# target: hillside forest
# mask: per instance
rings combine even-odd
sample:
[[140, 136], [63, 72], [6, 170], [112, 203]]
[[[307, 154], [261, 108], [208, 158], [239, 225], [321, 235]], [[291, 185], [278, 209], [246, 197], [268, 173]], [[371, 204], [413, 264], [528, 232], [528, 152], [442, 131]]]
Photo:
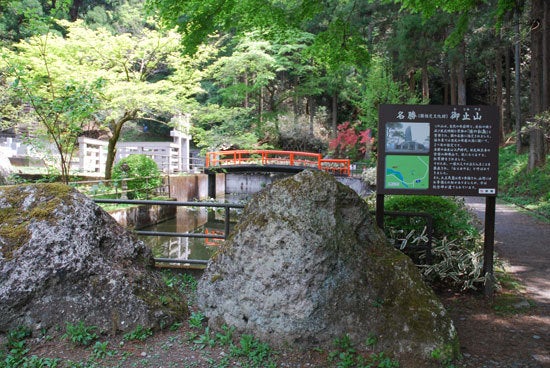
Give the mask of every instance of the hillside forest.
[[525, 147], [525, 131], [536, 125], [548, 136], [550, 98], [549, 1], [539, 0], [436, 1], [394, 0], [286, 0], [282, 1], [250, 0], [231, 1], [205, 0], [0, 0], [0, 131], [34, 137], [46, 134], [55, 145], [61, 158], [61, 175], [67, 177], [78, 137], [82, 135], [110, 140], [110, 158], [105, 177], [110, 177], [115, 143], [125, 135], [146, 131], [166, 136], [175, 115], [190, 114], [194, 144], [201, 152], [234, 148], [271, 148], [318, 152], [333, 157], [347, 157], [371, 166], [375, 164], [378, 105], [387, 103], [497, 105], [500, 109], [501, 144], [515, 144], [518, 155]]

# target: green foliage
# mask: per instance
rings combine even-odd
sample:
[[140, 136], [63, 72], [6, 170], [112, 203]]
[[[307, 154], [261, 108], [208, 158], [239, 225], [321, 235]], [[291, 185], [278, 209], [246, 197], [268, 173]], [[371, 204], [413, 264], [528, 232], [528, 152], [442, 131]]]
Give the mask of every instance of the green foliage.
[[246, 357], [251, 367], [269, 367], [274, 366], [270, 359], [273, 352], [267, 343], [263, 343], [256, 339], [252, 335], [244, 334], [241, 337], [238, 345], [231, 346], [231, 355], [237, 357]]
[[424, 219], [414, 217], [410, 218], [402, 217], [387, 217], [385, 230], [388, 238], [405, 253], [409, 255], [419, 266], [424, 280], [435, 286], [443, 286], [458, 290], [475, 290], [484, 282], [483, 267], [483, 243], [479, 231], [474, 222], [474, 217], [467, 209], [462, 200], [450, 197], [412, 196], [388, 196], [385, 207], [386, 211], [428, 212], [433, 218], [434, 234], [432, 240], [432, 262], [427, 264], [425, 251], [419, 252], [417, 246], [425, 246], [428, 240]]
[[198, 283], [197, 279], [193, 276], [185, 273], [175, 273], [171, 271], [164, 271], [162, 275], [164, 281], [167, 286], [171, 287], [175, 287], [179, 289], [183, 292], [189, 294], [195, 292], [197, 288], [197, 283]]
[[431, 357], [439, 363], [441, 367], [450, 368], [457, 368], [453, 363], [454, 359], [453, 354], [454, 349], [452, 345], [447, 345], [442, 348], [435, 349], [430, 353]]
[[350, 77], [354, 79], [353, 87], [348, 92], [350, 101], [357, 107], [358, 113], [358, 119], [361, 123], [360, 130], [370, 129], [374, 132], [377, 132], [378, 126], [378, 109], [381, 104], [416, 104], [420, 103], [420, 99], [404, 85], [393, 78], [393, 71], [390, 63], [385, 59], [378, 55], [372, 58], [370, 66], [365, 76], [360, 74]]
[[16, 45], [17, 53], [6, 50], [0, 55], [0, 70], [5, 70], [11, 88], [21, 100], [21, 113], [31, 115], [39, 122], [48, 138], [54, 143], [58, 156], [54, 158], [59, 164], [62, 181], [68, 182], [72, 157], [76, 149], [78, 137], [82, 132], [85, 125], [91, 120], [99, 105], [99, 94], [103, 86], [102, 78], [84, 80], [72, 73], [66, 72], [65, 67], [71, 70], [67, 65], [60, 65], [59, 58], [71, 59], [70, 51], [66, 49], [66, 44], [65, 40], [50, 33], [42, 36], [34, 36], [28, 41], [22, 41]]
[[152, 329], [148, 328], [144, 328], [142, 325], [138, 325], [135, 329], [123, 335], [123, 339], [127, 341], [144, 341], [149, 337], [153, 335]]
[[113, 179], [118, 180], [127, 179], [128, 198], [133, 199], [142, 199], [146, 198], [157, 188], [162, 185], [163, 179], [155, 161], [151, 158], [145, 155], [138, 154], [134, 154], [120, 160], [115, 166], [113, 170]]
[[68, 322], [66, 325], [66, 332], [63, 336], [63, 338], [67, 339], [76, 345], [87, 346], [91, 344], [95, 340], [99, 337], [95, 332], [98, 328], [95, 326], [86, 326], [83, 321], [79, 321], [78, 323], [74, 324]]
[[222, 332], [217, 332], [216, 337], [219, 342], [222, 346], [229, 345], [231, 344], [233, 340], [233, 336], [235, 329], [235, 327], [228, 327], [227, 325], [223, 325], [222, 328]]
[[115, 356], [117, 352], [114, 350], [109, 350], [108, 346], [109, 342], [105, 341], [105, 342], [96, 341], [92, 348], [92, 357], [95, 359], [103, 359], [109, 356]]
[[[400, 366], [398, 361], [392, 359], [386, 356], [384, 352], [364, 356], [357, 351], [350, 337], [346, 334], [340, 338], [336, 338], [333, 342], [336, 350], [329, 352], [329, 359], [336, 364], [335, 367], [340, 368], [390, 368], [397, 368]], [[367, 344], [367, 346], [372, 346], [372, 344]]]
[[499, 162], [499, 197], [507, 201], [528, 209], [542, 216], [547, 219], [550, 219], [550, 157], [545, 166], [536, 168], [532, 171], [528, 171], [528, 153], [518, 155], [515, 152], [515, 146], [511, 145], [500, 149]]
[[216, 338], [211, 333], [209, 327], [206, 327], [203, 334], [199, 335], [194, 341], [194, 342], [197, 346], [199, 349], [203, 349], [206, 347], [214, 347], [216, 344]]
[[[433, 222], [434, 237], [439, 238], [446, 238], [451, 240], [468, 236], [477, 236], [479, 232], [472, 220], [473, 218], [465, 206], [462, 200], [458, 198], [434, 196], [397, 196], [387, 196], [384, 203], [385, 211], [415, 212], [423, 212], [431, 215]], [[392, 216], [387, 218], [385, 221], [386, 228], [391, 228], [403, 230], [407, 235], [412, 229], [420, 233], [426, 222], [423, 219], [418, 217], [410, 218]]]
[[[484, 283], [485, 279], [483, 272], [483, 243], [481, 237], [463, 237], [465, 238], [451, 240], [436, 238], [432, 238], [432, 263], [426, 264], [424, 259], [425, 255], [421, 255], [419, 267], [424, 280], [434, 286], [446, 287], [457, 291], [472, 290], [476, 290]], [[403, 245], [406, 254], [408, 244]]]
[[256, 121], [250, 113], [249, 109], [237, 108], [227, 108], [216, 105], [208, 105], [199, 111], [195, 119], [195, 123], [192, 129], [193, 139], [198, 147], [202, 149], [200, 153], [204, 154], [209, 151], [217, 151], [227, 149], [250, 149], [269, 148], [264, 146], [258, 147], [258, 141], [263, 134], [262, 129], [255, 125]]
[[188, 322], [190, 327], [196, 329], [201, 328], [205, 319], [205, 315], [200, 312], [192, 312], [191, 314]]
[[49, 26], [50, 16], [54, 16], [67, 5], [68, 1], [64, 0], [51, 4], [37, 0], [5, 0], [0, 3], [0, 46], [4, 42], [17, 42], [23, 39], [44, 31]]

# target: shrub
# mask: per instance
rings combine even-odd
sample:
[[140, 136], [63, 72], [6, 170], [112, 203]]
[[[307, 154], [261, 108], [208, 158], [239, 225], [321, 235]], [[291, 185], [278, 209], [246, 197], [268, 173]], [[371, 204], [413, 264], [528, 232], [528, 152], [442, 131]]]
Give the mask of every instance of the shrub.
[[483, 242], [478, 238], [472, 238], [456, 239], [451, 242], [444, 238], [442, 239], [434, 239], [432, 250], [434, 261], [431, 265], [420, 265], [421, 272], [424, 280], [433, 285], [445, 286], [454, 290], [475, 290], [484, 283], [485, 279], [483, 272]]
[[434, 286], [438, 285], [447, 287], [457, 290], [475, 289], [484, 282], [483, 267], [483, 243], [478, 229], [475, 225], [473, 216], [468, 210], [461, 199], [450, 197], [412, 196], [389, 196], [385, 204], [385, 211], [426, 212], [432, 216], [434, 231], [432, 242], [432, 264], [425, 264], [425, 254], [416, 252], [415, 246], [427, 242], [424, 218], [388, 217], [385, 223], [386, 234], [395, 245], [400, 245], [401, 250], [412, 258], [419, 266], [424, 279]]
[[120, 160], [114, 167], [112, 177], [115, 180], [121, 180], [126, 178], [131, 179], [127, 181], [128, 194], [128, 198], [133, 199], [144, 199], [156, 188], [162, 185], [162, 177], [155, 161], [146, 155], [138, 154], [134, 154]]
[[[468, 236], [475, 236], [479, 235], [479, 231], [475, 225], [472, 216], [464, 204], [463, 200], [452, 197], [426, 196], [390, 196], [386, 197], [384, 209], [388, 211], [411, 212], [424, 212], [432, 215], [433, 223], [434, 237], [443, 238], [445, 237], [450, 240]], [[425, 219], [416, 217], [411, 218], [399, 217], [387, 217], [385, 223], [387, 228], [399, 229], [407, 233], [414, 230], [420, 233], [423, 226], [425, 226]]]

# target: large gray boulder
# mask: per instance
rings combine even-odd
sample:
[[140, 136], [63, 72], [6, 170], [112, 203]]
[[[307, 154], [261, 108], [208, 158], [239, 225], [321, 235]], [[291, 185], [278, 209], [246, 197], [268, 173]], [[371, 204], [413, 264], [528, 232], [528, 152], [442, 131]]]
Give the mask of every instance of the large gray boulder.
[[9, 330], [19, 326], [27, 326], [37, 330], [59, 326], [63, 328], [66, 322], [75, 323], [81, 321], [107, 332], [130, 331], [140, 325], [146, 328], [158, 328], [183, 319], [187, 312], [186, 301], [181, 293], [166, 286], [158, 272], [154, 271], [151, 251], [123, 228], [94, 202], [67, 186], [60, 184], [34, 185], [0, 187], [0, 332]]
[[198, 285], [198, 302], [206, 317], [211, 328], [218, 329], [225, 325], [234, 326], [237, 332], [252, 334], [276, 346], [290, 345], [331, 347], [334, 339], [349, 335], [354, 342], [361, 343], [374, 336], [378, 342], [376, 348], [408, 362], [407, 367], [426, 367], [433, 351], [453, 355], [457, 353], [458, 343], [454, 327], [444, 308], [431, 289], [424, 284], [416, 267], [408, 258], [389, 244], [384, 235], [374, 223], [367, 204], [351, 189], [339, 183], [331, 176], [321, 172], [306, 171], [278, 182], [256, 195], [247, 206], [232, 236], [209, 264]]

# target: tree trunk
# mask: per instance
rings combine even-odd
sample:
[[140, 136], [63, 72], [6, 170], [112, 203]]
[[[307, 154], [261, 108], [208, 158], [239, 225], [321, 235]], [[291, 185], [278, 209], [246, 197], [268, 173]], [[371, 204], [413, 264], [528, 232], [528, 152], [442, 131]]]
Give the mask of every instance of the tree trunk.
[[529, 172], [537, 167], [541, 167], [545, 165], [546, 161], [546, 144], [545, 139], [544, 132], [541, 128], [537, 127], [530, 128], [529, 137], [529, 160], [528, 164]]
[[332, 111], [331, 115], [332, 117], [332, 129], [333, 137], [336, 137], [337, 133], [337, 124], [338, 110], [337, 112], [338, 104], [338, 93], [334, 90], [332, 97]]
[[543, 62], [542, 69], [542, 84], [543, 88], [542, 95], [542, 110], [545, 111], [550, 109], [550, 5], [548, 0], [544, 1], [543, 8], [543, 20], [542, 24], [543, 28], [542, 30], [543, 34], [542, 40], [543, 44], [542, 51], [543, 56], [542, 58]]
[[542, 112], [542, 98], [543, 92], [542, 80], [543, 58], [542, 46], [543, 32], [542, 30], [543, 26], [542, 21], [540, 17], [543, 13], [543, 0], [533, 0], [531, 10], [531, 39], [530, 86], [531, 116], [534, 116]]
[[310, 137], [314, 137], [314, 121], [316, 110], [316, 104], [315, 99], [313, 96], [309, 96], [309, 133]]
[[299, 111], [298, 102], [299, 99], [296, 93], [296, 91], [293, 95], [293, 113], [294, 123], [295, 125], [298, 124]]
[[502, 54], [502, 49], [500, 45], [500, 35], [498, 35], [499, 42], [499, 46], [497, 47], [496, 54], [495, 70], [496, 78], [496, 82], [495, 101], [497, 106], [499, 110], [499, 138], [500, 142], [504, 142], [503, 107], [503, 87]]
[[505, 103], [506, 108], [505, 109], [504, 120], [503, 124], [505, 128], [505, 133], [510, 133], [512, 130], [512, 117], [511, 113], [512, 109], [511, 79], [511, 52], [510, 48], [507, 48], [505, 54], [505, 68], [506, 66], [505, 75], [505, 94], [506, 98]]
[[456, 62], [453, 60], [450, 65], [450, 104], [453, 105], [457, 105], [457, 88], [456, 73], [455, 68]]
[[465, 67], [465, 46], [463, 43], [461, 46], [461, 54], [458, 60], [456, 74], [457, 72], [457, 105], [467, 105], [466, 96], [466, 90]]
[[112, 135], [108, 142], [108, 147], [106, 159], [105, 170], [105, 180], [110, 180], [112, 177], [112, 170], [116, 156], [116, 145], [120, 136], [121, 130], [124, 124], [128, 121], [136, 119], [138, 114], [139, 110], [135, 109], [130, 111], [126, 111], [124, 115], [117, 121], [113, 122], [110, 126], [111, 131]]
[[429, 101], [430, 96], [429, 87], [429, 81], [428, 68], [425, 64], [422, 68], [422, 96], [424, 101]]
[[409, 89], [412, 94], [415, 94], [415, 71], [411, 69], [408, 73], [408, 81]]
[[78, 18], [79, 10], [83, 2], [83, 0], [73, 0], [72, 4], [69, 10], [69, 18], [71, 22], [75, 22]]
[[263, 87], [260, 87], [259, 95], [258, 100], [258, 110], [259, 122], [262, 123], [263, 123], [263, 100], [264, 98]]
[[520, 80], [521, 82], [520, 73], [521, 75], [520, 66], [521, 62], [520, 61], [520, 43], [521, 39], [520, 28], [520, 17], [519, 10], [516, 6], [514, 13], [515, 46], [514, 47], [515, 75], [515, 108], [516, 112], [515, 123], [516, 145], [516, 153], [520, 154], [522, 150], [521, 137], [521, 110], [520, 87]]

